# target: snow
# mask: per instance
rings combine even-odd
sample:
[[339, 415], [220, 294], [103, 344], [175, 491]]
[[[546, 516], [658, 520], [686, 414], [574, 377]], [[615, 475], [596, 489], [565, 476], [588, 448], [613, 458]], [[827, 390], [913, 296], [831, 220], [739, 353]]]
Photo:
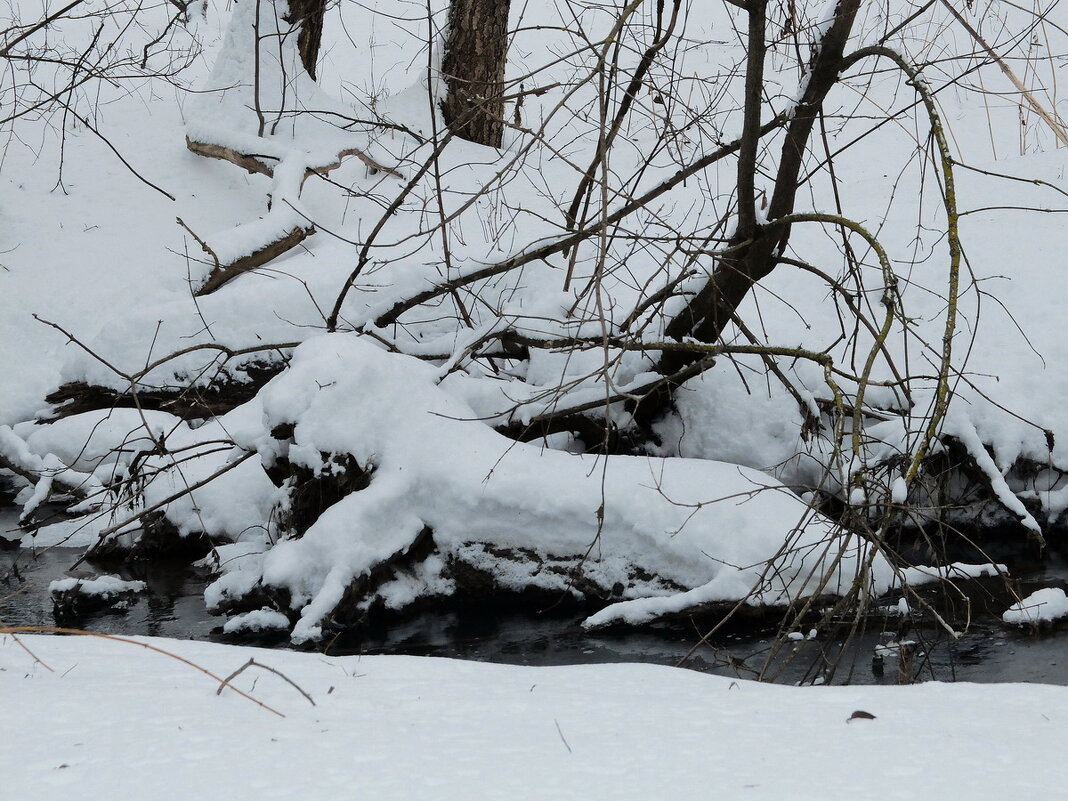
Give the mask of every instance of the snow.
[[[95, 50], [93, 17], [59, 21], [40, 33], [71, 64], [93, 63], [90, 83], [67, 98], [119, 151], [56, 108], [3, 123], [0, 156], [0, 454], [34, 478], [18, 497], [27, 517], [48, 500], [67, 499], [79, 517], [27, 533], [25, 547], [134, 543], [139, 513], [158, 506], [180, 535], [208, 534], [216, 545], [204, 563], [220, 574], [204, 598], [214, 608], [263, 586], [287, 589], [293, 608], [246, 611], [225, 623], [227, 633], [276, 631], [302, 643], [316, 640], [348, 586], [431, 530], [437, 552], [380, 583], [375, 600], [390, 610], [453, 593], [450, 558], [486, 569], [502, 589], [569, 591], [569, 577], [498, 555], [523, 548], [545, 561], [582, 556], [586, 578], [626, 589], [585, 625], [639, 624], [722, 600], [774, 604], [857, 585], [873, 595], [936, 581], [1006, 575], [1006, 566], [957, 564], [898, 568], [809, 508], [817, 487], [864, 509], [928, 500], [902, 473], [923, 438], [945, 326], [946, 252], [937, 176], [917, 155], [930, 126], [908, 111], [881, 125], [915, 96], [893, 71], [861, 75], [825, 103], [830, 147], [855, 142], [799, 193], [798, 211], [838, 209], [879, 236], [897, 274], [900, 307], [882, 353], [847, 305], [882, 319], [883, 275], [852, 236], [857, 263], [845, 259], [839, 230], [798, 224], [786, 255], [825, 271], [846, 289], [782, 264], [738, 310], [761, 342], [829, 354], [843, 372], [859, 374], [870, 352], [873, 381], [894, 381], [893, 365], [909, 369], [910, 400], [895, 386], [868, 385], [856, 432], [826, 427], [836, 390], [816, 363], [776, 357], [789, 389], [753, 354], [726, 358], [678, 391], [678, 414], [658, 425], [664, 446], [653, 456], [575, 456], [570, 435], [519, 445], [491, 428], [640, 386], [649, 378], [664, 319], [655, 303], [632, 322], [633, 339], [651, 351], [534, 349], [522, 365], [474, 358], [504, 328], [529, 337], [603, 336], [670, 280], [695, 290], [713, 263], [678, 255], [731, 229], [735, 162], [726, 158], [621, 222], [606, 241], [479, 281], [384, 328], [375, 321], [404, 298], [563, 236], [561, 213], [595, 148], [602, 89], [588, 72], [617, 16], [609, 4], [576, 4], [565, 27], [555, 3], [516, 4], [508, 78], [547, 92], [525, 97], [521, 123], [497, 151], [454, 140], [417, 181], [443, 130], [434, 108], [444, 0], [423, 8], [394, 0], [330, 8], [318, 86], [300, 68], [284, 2], [205, 2], [139, 68], [140, 48], [172, 18], [169, 4], [141, 8], [138, 23], [109, 38], [126, 13], [117, 5]], [[694, 797], [789, 799], [1054, 797], [1068, 782], [1060, 741], [1068, 689], [1038, 686], [925, 685], [903, 688], [781, 688], [634, 664], [536, 669], [393, 657], [346, 658], [145, 639], [226, 676], [252, 659], [282, 671], [313, 696], [315, 707], [279, 677], [250, 665], [234, 682], [286, 715], [282, 720], [179, 663], [133, 645], [86, 638], [20, 637], [55, 673], [0, 634], [0, 773], [4, 798], [111, 799], [122, 789], [158, 798], [545, 798], [636, 799]], [[1068, 508], [1068, 340], [1063, 335], [1063, 218], [1068, 156], [996, 67], [969, 59], [974, 46], [937, 4], [889, 42], [924, 68], [951, 136], [966, 264], [954, 343], [954, 400], [941, 430], [964, 448], [1002, 507], [1034, 535]], [[669, 102], [657, 108], [642, 93], [603, 168], [611, 186], [589, 209], [594, 220], [737, 135], [740, 97], [738, 11], [729, 4], [694, 4], [647, 79]], [[292, 361], [254, 400], [216, 419], [185, 421], [166, 411], [116, 408], [50, 421], [45, 396], [67, 381], [146, 391], [246, 380], [257, 360]], [[319, 475], [341, 454], [372, 471], [370, 485], [325, 512], [300, 540], [283, 538], [287, 496], [262, 470], [284, 458]], [[214, 266], [176, 216], [228, 264], [299, 226], [318, 230], [297, 249], [201, 298], [192, 295]], [[1032, 21], [1025, 9], [980, 3], [974, 21], [1014, 61], [1035, 52], [1008, 39]], [[808, 79], [778, 43], [768, 57], [765, 112], [780, 110]], [[1049, 587], [1012, 606], [1004, 621], [1021, 625], [1068, 616], [1068, 595]], [[30, 81], [12, 60], [0, 80], [0, 101], [31, 102], [63, 69], [40, 63]], [[1025, 62], [1037, 97], [1055, 110], [1065, 64], [1050, 55]], [[872, 42], [912, 13], [889, 5], [864, 7], [853, 47]], [[185, 138], [258, 155], [269, 176], [189, 153]], [[815, 41], [831, 19], [835, 0], [797, 2], [799, 42]], [[636, 13], [612, 59], [624, 76], [641, 55], [648, 19]], [[366, 244], [369, 258], [340, 309], [341, 334], [324, 334], [327, 315]], [[1048, 9], [1049, 53], [1063, 53], [1064, 3]], [[140, 584], [104, 577], [52, 585], [104, 593]], [[171, 75], [149, 74], [188, 49], [188, 69]], [[256, 60], [252, 26], [257, 9], [270, 36]], [[4, 13], [31, 21], [44, 3], [18, 2]], [[772, 134], [758, 158], [767, 176], [782, 134]], [[388, 168], [378, 172], [342, 153], [356, 149]], [[837, 376], [846, 402], [858, 397], [856, 378]], [[618, 402], [604, 412], [625, 426], [629, 412]], [[281, 424], [295, 424], [291, 443], [270, 435]], [[231, 358], [208, 344], [255, 351]]]
[[111, 575], [103, 575], [89, 579], [70, 578], [53, 581], [49, 584], [49, 592], [55, 595], [73, 590], [82, 595], [106, 597], [119, 594], [144, 592], [147, 588], [147, 584], [142, 581], [127, 581]]
[[903, 652], [906, 652], [918, 644], [913, 640], [899, 640], [876, 646], [873, 653], [878, 657], [884, 657], [899, 658]]
[[347, 797], [357, 788], [361, 797], [380, 799], [582, 799], [623, 801], [715, 795], [763, 801], [925, 797], [999, 801], [1009, 797], [1052, 797], [1068, 782], [1059, 729], [1068, 718], [1068, 688], [1038, 685], [923, 684], [905, 687], [780, 687], [662, 667], [630, 664], [541, 668], [515, 667], [416, 657], [337, 657], [147, 638], [133, 642], [163, 648], [224, 678], [252, 659], [284, 674], [315, 701], [314, 707], [280, 676], [250, 665], [232, 683], [286, 716], [279, 717], [230, 691], [215, 695], [220, 683], [173, 659], [132, 644], [93, 638], [19, 637], [54, 673], [38, 664], [7, 635], [0, 643], [0, 721], [12, 732], [0, 754], [5, 795], [39, 801], [112, 799], [120, 787], [147, 798], [226, 798], [235, 801]]
[[1005, 623], [1016, 625], [1026, 625], [1052, 621], [1068, 616], [1068, 596], [1062, 588], [1046, 588], [1037, 591], [1015, 604], [1003, 614], [1002, 618]]
[[271, 630], [288, 630], [290, 626], [288, 618], [279, 612], [268, 608], [263, 608], [232, 617], [223, 625], [224, 634], [232, 634], [242, 632], [261, 632]]
[[738, 370], [713, 370], [689, 382], [678, 394], [679, 415], [664, 421], [659, 430], [660, 435], [683, 456], [732, 462], [763, 470], [773, 469], [791, 460], [804, 448], [800, 439], [801, 419], [797, 404], [781, 385], [760, 384], [756, 387], [746, 385], [747, 378], [761, 381], [760, 359], [740, 357]]
[[901, 570], [901, 577], [905, 583], [911, 586], [934, 583], [938, 581], [947, 579], [954, 580], [1004, 576], [1008, 575], [1008, 567], [1003, 564], [971, 564], [956, 562], [941, 567], [914, 566]]
[[[282, 458], [317, 473], [326, 468], [324, 454], [349, 454], [372, 475], [369, 488], [350, 494], [328, 509], [301, 538], [281, 541], [263, 555], [259, 572], [263, 584], [284, 588], [302, 616], [291, 634], [296, 642], [321, 637], [320, 622], [334, 609], [350, 582], [411, 545], [427, 525], [439, 550], [446, 556], [474, 543], [492, 549], [529, 548], [546, 557], [589, 556], [583, 567], [600, 585], [629, 584], [633, 566], [689, 589], [675, 596], [630, 600], [610, 606], [590, 619], [589, 625], [643, 621], [709, 601], [729, 601], [751, 595], [754, 603], [783, 604], [815, 592], [845, 592], [869, 554], [859, 539], [838, 533], [828, 519], [811, 517], [805, 505], [771, 476], [735, 465], [707, 460], [619, 457], [606, 461], [513, 442], [483, 425], [473, 410], [437, 386], [437, 369], [414, 358], [389, 353], [367, 340], [344, 333], [311, 338], [294, 350], [288, 370], [262, 390], [263, 430], [248, 430], [246, 447], [258, 447], [267, 466]], [[208, 590], [213, 606], [249, 587], [255, 568], [247, 560]], [[545, 582], [547, 588], [567, 591], [569, 577], [547, 571], [545, 576], [522, 575], [514, 589]], [[893, 584], [893, 571], [881, 556], [873, 556], [871, 583], [877, 593]], [[294, 425], [293, 443], [278, 443], [268, 433], [288, 424]]]
[[1016, 515], [1024, 526], [1041, 536], [1042, 528], [1025, 507], [1022, 501], [1010, 490], [1001, 472], [986, 449], [973, 423], [954, 414], [946, 420], [943, 429], [947, 435], [956, 436], [988, 480], [992, 490], [1004, 506]]

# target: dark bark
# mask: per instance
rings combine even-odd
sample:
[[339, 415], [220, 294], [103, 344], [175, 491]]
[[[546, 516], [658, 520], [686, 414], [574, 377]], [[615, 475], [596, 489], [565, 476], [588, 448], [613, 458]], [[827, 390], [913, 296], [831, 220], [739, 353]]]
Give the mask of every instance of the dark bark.
[[[373, 468], [363, 468], [348, 454], [323, 454], [324, 467], [317, 473], [306, 467], [295, 465], [283, 458], [266, 470], [268, 476], [277, 487], [288, 486], [289, 503], [279, 519], [280, 527], [287, 535], [295, 538], [303, 536], [325, 511], [348, 495], [366, 488], [370, 484]], [[281, 432], [277, 429], [271, 433], [276, 439], [280, 433], [292, 437], [292, 432]]]
[[508, 37], [508, 21], [510, 0], [452, 0], [448, 18], [448, 31], [442, 66], [447, 91], [441, 107], [445, 122], [456, 135], [473, 142], [492, 147], [501, 147], [504, 128], [504, 108], [503, 93]]
[[247, 381], [227, 378], [204, 386], [191, 386], [160, 388], [139, 388], [136, 397], [129, 391], [123, 391], [104, 386], [75, 382], [65, 383], [44, 398], [52, 407], [50, 416], [39, 422], [47, 422], [87, 412], [116, 408], [135, 408], [164, 411], [186, 420], [207, 418], [222, 415], [251, 399], [272, 378], [285, 368], [285, 360], [277, 360], [244, 364], [238, 369], [247, 375]]
[[[740, 169], [739, 188], [741, 206], [738, 232], [730, 243], [733, 247], [730, 254], [720, 258], [708, 282], [667, 326], [665, 332], [668, 338], [678, 340], [690, 337], [704, 343], [717, 343], [751, 288], [771, 273], [789, 241], [789, 225], [761, 226], [753, 220], [750, 176], [741, 173], [756, 167], [747, 156], [751, 151], [755, 156], [760, 130], [752, 115], [752, 100], [759, 97], [752, 73], [761, 59], [751, 58], [747, 83], [746, 129], [739, 152]], [[788, 126], [767, 214], [768, 220], [773, 221], [793, 213], [802, 168], [810, 137], [826, 96], [836, 83], [843, 64], [843, 53], [860, 4], [860, 0], [842, 0], [836, 9], [835, 18], [813, 56], [808, 81]], [[671, 406], [674, 386], [665, 382], [640, 404], [635, 416], [640, 423], [648, 424]], [[683, 351], [666, 351], [657, 366], [662, 375], [670, 375], [697, 361], [701, 354]], [[759, 37], [764, 24], [761, 8], [751, 9], [751, 39]]]
[[132, 545], [128, 545], [122, 538], [101, 541], [94, 547], [91, 557], [85, 560], [95, 565], [134, 565], [138, 563], [169, 561], [176, 564], [189, 564], [211, 553], [213, 545], [207, 533], [196, 531], [182, 535], [175, 525], [160, 511], [148, 513], [140, 522], [141, 529]]
[[326, 7], [326, 0], [289, 0], [290, 13], [285, 20], [291, 24], [299, 23], [300, 27], [298, 38], [298, 51], [305, 69], [313, 80], [317, 80], [317, 63], [321, 42], [323, 23]]
[[[252, 253], [227, 264], [216, 264], [216, 266], [202, 284], [195, 290], [194, 295], [200, 297], [210, 294], [240, 275], [267, 264], [298, 246], [309, 236], [316, 232], [313, 226], [296, 227], [281, 237], [264, 245]], [[201, 243], [204, 250], [214, 257], [214, 255], [205, 243]]]

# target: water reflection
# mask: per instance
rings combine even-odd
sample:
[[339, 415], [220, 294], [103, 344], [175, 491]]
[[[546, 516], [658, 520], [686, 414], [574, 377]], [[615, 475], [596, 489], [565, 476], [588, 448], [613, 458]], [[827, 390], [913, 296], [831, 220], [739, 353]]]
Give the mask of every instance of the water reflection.
[[[1037, 635], [1002, 627], [999, 613], [1008, 607], [1008, 597], [1000, 584], [976, 582], [944, 600], [953, 615], [970, 615], [972, 622], [967, 634], [955, 642], [938, 626], [924, 625], [905, 631], [891, 620], [884, 630], [856, 631], [845, 646], [848, 622], [834, 635], [782, 643], [772, 632], [735, 631], [722, 633], [695, 648], [702, 631], [684, 626], [652, 628], [639, 631], [587, 633], [579, 625], [582, 616], [540, 615], [485, 606], [423, 613], [412, 619], [369, 630], [358, 640], [337, 640], [326, 646], [329, 653], [400, 654], [440, 656], [521, 665], [558, 665], [621, 662], [642, 662], [684, 666], [696, 670], [744, 678], [764, 677], [782, 683], [815, 682], [892, 684], [914, 676], [921, 680], [993, 682], [1022, 681], [1068, 684], [1068, 671], [1064, 666], [1068, 628], [1059, 627]], [[151, 563], [126, 568], [118, 572], [123, 579], [146, 581], [149, 592], [136, 597], [124, 612], [97, 614], [82, 623], [87, 629], [104, 633], [219, 640], [221, 620], [208, 614], [201, 595], [211, 576], [182, 564]], [[64, 576], [81, 552], [75, 549], [28, 550], [0, 551], [0, 619], [7, 625], [55, 626], [48, 584]], [[1054, 556], [1018, 582], [1017, 591], [1024, 595], [1039, 586], [1068, 586], [1068, 564]], [[904, 667], [900, 652], [881, 647], [899, 638], [912, 642]], [[15, 517], [5, 509], [0, 528], [11, 528]]]
[[[187, 639], [211, 639], [211, 630], [219, 625], [219, 619], [208, 614], [201, 596], [209, 578], [185, 565], [150, 564], [116, 571], [122, 579], [146, 581], [148, 592], [135, 596], [125, 610], [94, 615], [81, 623], [88, 630], [111, 634], [160, 636]], [[0, 552], [0, 621], [7, 625], [54, 626], [51, 597], [47, 588], [52, 581], [66, 576], [68, 569], [82, 553], [79, 549], [54, 548], [35, 552], [28, 549]]]

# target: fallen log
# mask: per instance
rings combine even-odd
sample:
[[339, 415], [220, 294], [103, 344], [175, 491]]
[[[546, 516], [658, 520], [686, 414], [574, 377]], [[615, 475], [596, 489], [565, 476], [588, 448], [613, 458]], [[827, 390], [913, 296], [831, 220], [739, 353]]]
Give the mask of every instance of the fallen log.
[[[204, 157], [227, 161], [245, 170], [251, 174], [260, 174], [273, 178], [274, 168], [270, 162], [280, 161], [277, 157], [263, 154], [247, 154], [221, 145], [197, 141], [187, 137], [186, 141], [187, 149], [196, 154]], [[336, 160], [326, 164], [308, 168], [304, 178], [314, 175], [325, 176], [340, 167], [348, 156], [355, 157], [362, 162], [374, 173], [381, 172], [397, 178], [404, 178], [400, 172], [377, 161], [358, 148], [349, 148], [339, 152]]]
[[[434, 531], [426, 525], [413, 542], [377, 563], [371, 570], [352, 579], [330, 611], [319, 621], [323, 635], [357, 635], [368, 627], [430, 607], [482, 607], [496, 609], [506, 606], [540, 612], [552, 609], [563, 613], [578, 610], [589, 613], [634, 594], [672, 594], [684, 588], [662, 577], [654, 576], [633, 564], [624, 580], [605, 585], [599, 564], [588, 562], [587, 554], [554, 555], [527, 548], [501, 548], [488, 543], [474, 541], [458, 545], [442, 545], [435, 540]], [[289, 588], [261, 579], [237, 592], [223, 592], [208, 611], [222, 615], [242, 614], [263, 608], [282, 610], [294, 623], [300, 618], [300, 605], [294, 606]], [[730, 602], [708, 607], [704, 612], [723, 616], [737, 604]], [[401, 585], [426, 585], [421, 593], [409, 594], [397, 590]], [[436, 585], [441, 591], [427, 590], [428, 585]]]
[[[228, 264], [220, 264], [216, 259], [216, 265], [201, 286], [194, 292], [195, 296], [200, 297], [210, 294], [240, 275], [262, 266], [270, 262], [296, 247], [316, 231], [313, 226], [295, 227], [284, 236], [270, 242], [247, 255]], [[201, 240], [201, 246], [213, 259], [216, 254]]]
[[251, 174], [261, 174], [269, 177], [273, 177], [273, 168], [264, 160], [268, 159], [276, 161], [273, 157], [259, 154], [244, 154], [230, 148], [215, 144], [196, 141], [186, 136], [186, 148], [195, 154], [204, 157], [227, 161], [245, 170]]
[[[187, 136], [186, 145], [191, 152], [204, 157], [227, 161], [253, 174], [261, 174], [276, 180], [271, 192], [274, 209], [262, 220], [234, 229], [243, 232], [240, 241], [246, 242], [250, 232], [254, 230], [255, 241], [264, 243], [236, 258], [219, 257], [219, 247], [213, 247], [194, 232], [179, 218], [178, 223], [190, 233], [213, 262], [213, 269], [193, 293], [198, 297], [210, 294], [240, 275], [265, 265], [296, 247], [315, 232], [314, 226], [306, 222], [296, 222], [290, 213], [270, 221], [283, 206], [295, 204], [304, 181], [311, 175], [325, 176], [342, 165], [347, 157], [354, 156], [375, 172], [384, 172], [398, 178], [402, 177], [399, 172], [379, 163], [357, 148], [344, 149], [329, 163], [319, 164], [299, 150], [277, 151], [273, 154], [247, 153], [220, 144], [198, 141]], [[276, 177], [276, 171], [286, 161], [293, 169], [284, 170]]]
[[247, 381], [232, 379], [203, 386], [185, 386], [154, 388], [139, 387], [136, 392], [80, 382], [70, 382], [62, 385], [46, 396], [45, 401], [51, 405], [51, 413], [38, 421], [44, 423], [88, 412], [114, 408], [137, 408], [167, 412], [185, 420], [203, 419], [222, 415], [252, 399], [264, 384], [284, 369], [286, 362], [279, 360], [242, 368], [248, 377]]
[[[535, 609], [595, 609], [628, 596], [675, 594], [687, 588], [666, 577], [654, 575], [637, 563], [607, 569], [583, 547], [572, 553], [553, 553], [533, 547], [506, 547], [474, 537], [459, 541], [451, 537], [436, 537], [432, 526], [425, 522], [410, 541], [350, 580], [320, 622], [324, 634], [354, 633], [381, 619], [433, 604], [511, 604]], [[278, 456], [266, 470], [274, 485], [286, 488], [287, 501], [278, 505], [277, 521], [282, 539], [301, 540], [323, 515], [347, 497], [367, 490], [374, 482], [375, 468], [359, 464], [350, 454], [320, 453], [321, 466], [314, 470], [291, 462], [287, 456]], [[284, 611], [295, 623], [301, 609], [292, 607], [291, 590], [261, 574], [254, 583], [220, 591], [210, 610], [218, 614], [241, 614], [264, 608]], [[294, 445], [295, 425], [285, 424], [270, 430], [284, 455]]]

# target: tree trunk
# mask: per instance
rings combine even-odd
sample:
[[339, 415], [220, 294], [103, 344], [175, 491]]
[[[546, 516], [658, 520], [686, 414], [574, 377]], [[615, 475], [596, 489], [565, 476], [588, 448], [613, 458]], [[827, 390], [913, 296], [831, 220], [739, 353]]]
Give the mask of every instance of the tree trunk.
[[316, 70], [318, 55], [320, 49], [324, 17], [326, 8], [327, 0], [289, 0], [290, 12], [285, 20], [291, 24], [299, 23], [300, 27], [298, 38], [298, 51], [305, 69], [313, 80], [318, 79]]
[[461, 138], [491, 147], [500, 147], [503, 139], [504, 103], [502, 99], [508, 43], [508, 23], [510, 0], [452, 0], [448, 18], [448, 32], [442, 66], [447, 92], [441, 106], [444, 118], [451, 131]]
[[[717, 343], [751, 288], [772, 272], [789, 241], [789, 225], [769, 227], [755, 222], [752, 173], [756, 170], [756, 153], [761, 135], [759, 117], [762, 106], [762, 71], [766, 0], [757, 0], [750, 8], [750, 62], [747, 66], [746, 128], [739, 154], [739, 230], [730, 243], [736, 250], [720, 258], [708, 282], [666, 327], [665, 336], [676, 341], [690, 338], [703, 343]], [[767, 217], [771, 221], [793, 214], [797, 190], [805, 182], [800, 176], [812, 129], [821, 111], [824, 98], [837, 82], [845, 50], [861, 0], [841, 0], [810, 64], [808, 80], [787, 127]], [[676, 386], [665, 382], [643, 399], [634, 411], [635, 421], [646, 428], [671, 406]], [[667, 377], [705, 358], [700, 352], [664, 351], [656, 368]]]

